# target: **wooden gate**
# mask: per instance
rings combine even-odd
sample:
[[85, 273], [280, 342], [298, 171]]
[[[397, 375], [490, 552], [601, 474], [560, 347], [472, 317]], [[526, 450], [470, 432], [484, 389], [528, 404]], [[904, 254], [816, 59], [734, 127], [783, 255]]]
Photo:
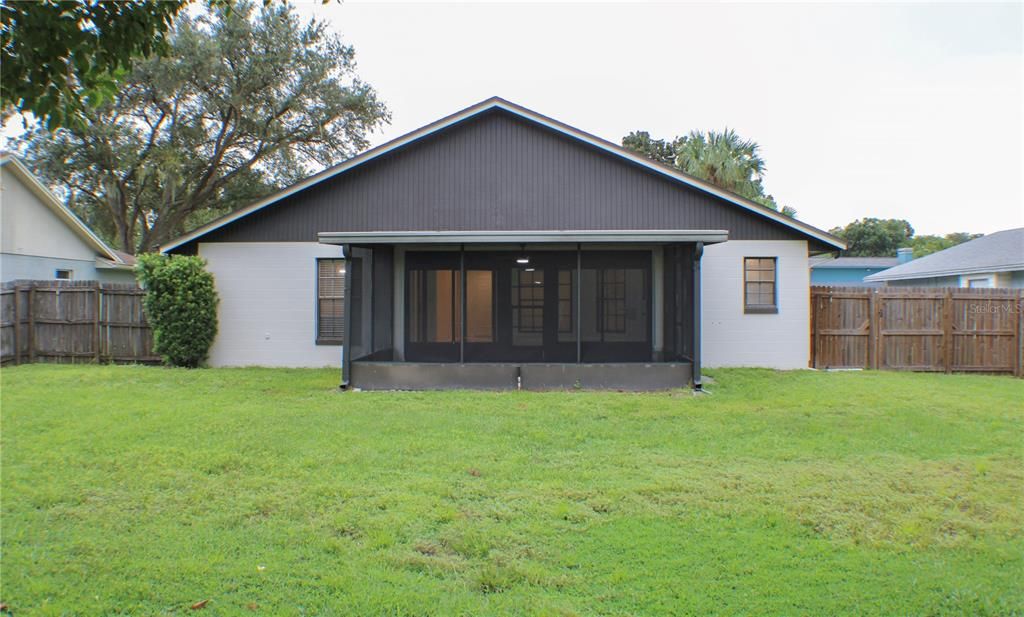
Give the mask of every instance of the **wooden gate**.
[[1024, 291], [1009, 289], [811, 287], [811, 365], [815, 368], [865, 368], [885, 370], [1008, 373], [1021, 376], [1024, 363], [1022, 359]]

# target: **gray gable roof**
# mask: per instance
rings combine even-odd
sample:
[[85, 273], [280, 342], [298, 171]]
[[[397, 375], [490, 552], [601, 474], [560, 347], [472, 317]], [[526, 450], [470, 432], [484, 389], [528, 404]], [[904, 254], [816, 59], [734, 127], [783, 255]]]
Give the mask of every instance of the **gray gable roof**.
[[876, 282], [927, 278], [967, 274], [1024, 270], [1024, 228], [1017, 228], [993, 233], [947, 249], [866, 277], [865, 281]]
[[198, 241], [315, 241], [320, 233], [355, 232], [512, 231], [539, 230], [718, 230], [728, 232], [729, 239], [806, 239], [812, 252], [845, 249], [845, 243], [831, 234], [653, 161], [589, 134], [499, 98], [492, 98], [364, 153], [191, 232], [160, 248], [165, 252], [195, 252]]

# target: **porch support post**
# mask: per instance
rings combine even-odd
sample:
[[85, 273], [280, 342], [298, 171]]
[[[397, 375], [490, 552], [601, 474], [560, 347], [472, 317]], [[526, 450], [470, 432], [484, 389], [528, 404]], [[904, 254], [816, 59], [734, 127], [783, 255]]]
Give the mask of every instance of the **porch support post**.
[[692, 370], [693, 374], [693, 386], [696, 391], [700, 391], [702, 387], [701, 364], [701, 260], [704, 248], [703, 242], [696, 242], [694, 246], [693, 271], [693, 362]]
[[576, 302], [575, 323], [576, 351], [576, 361], [578, 365], [582, 360], [581, 345], [581, 313], [582, 295], [581, 291], [582, 273], [581, 244], [577, 242], [576, 249], [576, 274], [575, 278], [576, 282], [575, 289]]
[[465, 341], [467, 329], [466, 325], [467, 319], [467, 296], [466, 291], [467, 289], [465, 263], [465, 245], [460, 243], [460, 316], [459, 359], [460, 363], [465, 363]]
[[345, 275], [343, 283], [344, 289], [343, 312], [342, 369], [342, 377], [340, 388], [346, 391], [351, 385], [351, 349], [350, 342], [352, 334], [351, 309], [352, 287], [352, 267], [351, 244], [342, 245], [343, 256], [345, 260]]

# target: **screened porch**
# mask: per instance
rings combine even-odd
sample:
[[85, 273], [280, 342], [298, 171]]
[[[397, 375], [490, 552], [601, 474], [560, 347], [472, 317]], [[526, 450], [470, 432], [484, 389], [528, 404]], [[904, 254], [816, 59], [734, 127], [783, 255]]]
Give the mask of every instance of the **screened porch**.
[[626, 389], [648, 389], [699, 384], [698, 316], [700, 243], [482, 243], [344, 243], [344, 302], [334, 304], [330, 316], [341, 330], [343, 350], [343, 386], [368, 389], [600, 387]]

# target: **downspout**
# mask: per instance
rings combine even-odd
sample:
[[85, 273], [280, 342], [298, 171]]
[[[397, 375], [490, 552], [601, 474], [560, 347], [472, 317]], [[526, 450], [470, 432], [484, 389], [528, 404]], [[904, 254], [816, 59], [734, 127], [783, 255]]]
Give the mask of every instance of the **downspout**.
[[342, 349], [342, 376], [340, 388], [345, 391], [350, 387], [351, 363], [350, 342], [352, 333], [351, 314], [352, 281], [351, 252], [351, 245], [343, 244], [342, 249], [345, 261], [344, 297], [343, 302], [344, 308]]
[[693, 271], [693, 325], [694, 329], [693, 334], [694, 338], [693, 345], [693, 389], [698, 392], [702, 390], [701, 359], [701, 260], [704, 247], [703, 242], [696, 242], [694, 246]]

